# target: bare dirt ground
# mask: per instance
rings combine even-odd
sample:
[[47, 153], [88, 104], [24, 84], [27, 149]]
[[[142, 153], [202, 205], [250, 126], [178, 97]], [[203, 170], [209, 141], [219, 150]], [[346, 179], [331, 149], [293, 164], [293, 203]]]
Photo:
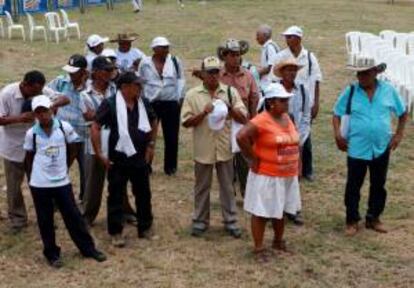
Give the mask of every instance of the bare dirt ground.
[[[185, 60], [186, 68], [198, 67], [201, 58], [215, 53], [217, 44], [229, 37], [249, 40], [252, 48], [246, 57], [253, 62], [258, 63], [260, 48], [255, 42], [255, 29], [262, 23], [269, 23], [274, 29], [274, 39], [284, 47], [283, 39], [278, 35], [288, 26], [295, 24], [302, 26], [305, 32], [304, 45], [318, 56], [324, 73], [322, 89], [322, 110], [313, 128], [314, 150], [317, 182], [301, 184], [306, 225], [301, 228], [287, 226], [286, 239], [295, 251], [293, 256], [279, 256], [267, 265], [256, 265], [251, 253], [252, 243], [249, 230], [249, 216], [242, 211], [239, 197], [239, 221], [245, 232], [241, 240], [234, 240], [223, 232], [216, 185], [212, 191], [212, 227], [203, 239], [193, 239], [189, 233], [191, 225], [193, 172], [191, 133], [183, 129], [181, 135], [179, 173], [172, 178], [162, 175], [162, 141], [158, 142], [155, 171], [152, 177], [153, 201], [157, 241], [138, 240], [135, 229], [126, 225], [127, 247], [123, 249], [112, 249], [106, 229], [106, 213], [104, 204], [92, 232], [99, 247], [108, 254], [109, 260], [100, 264], [82, 258], [70, 240], [59, 215], [57, 238], [62, 247], [65, 267], [59, 271], [49, 268], [44, 261], [31, 198], [25, 185], [25, 198], [30, 217], [30, 225], [22, 234], [10, 235], [5, 218], [0, 222], [0, 287], [408, 287], [414, 287], [414, 200], [413, 157], [414, 151], [413, 124], [407, 125], [405, 139], [401, 146], [392, 156], [388, 180], [388, 202], [383, 218], [391, 232], [383, 236], [364, 230], [354, 238], [350, 239], [343, 236], [344, 211], [343, 196], [345, 177], [345, 155], [337, 151], [333, 140], [330, 121], [332, 106], [340, 90], [353, 79], [353, 75], [345, 70], [346, 57], [344, 34], [348, 31], [357, 30], [377, 33], [385, 28], [405, 32], [413, 31], [414, 6], [408, 1], [398, 1], [392, 6], [383, 1], [325, 0], [272, 1], [268, 0], [208, 1], [204, 4], [189, 0], [182, 10], [171, 0], [158, 4], [154, 1], [145, 1], [145, 10], [138, 14], [133, 14], [129, 3], [117, 5], [114, 11], [108, 13], [103, 6], [91, 8], [83, 16], [76, 11], [70, 11], [70, 17], [80, 22], [83, 40], [91, 33], [112, 36], [119, 32], [138, 32], [141, 36], [135, 44], [148, 53], [150, 40], [158, 34], [167, 36], [173, 44], [172, 52]], [[0, 39], [0, 86], [20, 80], [25, 71], [35, 68], [45, 72], [49, 80], [61, 73], [60, 69], [72, 53], [83, 53], [83, 42], [73, 40], [59, 44]], [[0, 210], [4, 218], [7, 210], [5, 192], [0, 192]], [[360, 211], [365, 212], [367, 189], [365, 184]], [[198, 84], [188, 73], [189, 87]], [[269, 230], [265, 240], [271, 242], [271, 235]], [[0, 184], [4, 184], [4, 175], [0, 174]], [[39, 14], [36, 21], [44, 21]], [[76, 170], [72, 175], [76, 183]]]

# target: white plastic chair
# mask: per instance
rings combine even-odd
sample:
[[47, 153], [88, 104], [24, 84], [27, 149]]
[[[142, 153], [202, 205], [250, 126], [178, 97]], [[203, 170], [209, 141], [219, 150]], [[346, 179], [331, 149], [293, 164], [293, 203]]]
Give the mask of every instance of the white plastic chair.
[[32, 16], [28, 13], [26, 13], [29, 25], [29, 33], [30, 41], [33, 41], [35, 31], [43, 32], [42, 33], [44, 37], [46, 43], [47, 41], [47, 36], [45, 27], [41, 25], [36, 25], [36, 24]]
[[371, 43], [378, 42], [381, 38], [373, 34], [363, 32], [365, 33], [361, 33], [359, 39], [360, 39], [359, 43], [360, 49], [360, 53], [365, 56], [372, 57], [373, 57], [373, 44]]
[[414, 56], [414, 34], [412, 34], [410, 33], [407, 39], [407, 54], [413, 56]]
[[395, 34], [397, 34], [398, 33], [392, 30], [384, 30], [379, 33], [379, 34], [382, 39], [386, 40], [386, 41], [391, 43], [394, 48], [395, 46]]
[[8, 29], [8, 38], [11, 39], [13, 30], [17, 30], [21, 32], [22, 38], [24, 42], [25, 40], [25, 35], [24, 26], [21, 24], [15, 24], [10, 13], [8, 11], [4, 11], [5, 13], [8, 26], [7, 31]]
[[5, 37], [4, 28], [3, 22], [1, 18], [0, 19], [0, 34], [1, 38], [4, 38]]
[[65, 10], [61, 9], [60, 10], [60, 11], [62, 15], [63, 22], [63, 26], [67, 29], [68, 37], [69, 39], [69, 29], [73, 29], [76, 30], [78, 37], [79, 41], [81, 37], [80, 34], [80, 28], [78, 23], [76, 22], [70, 22], [68, 15]]
[[59, 14], [55, 12], [46, 12], [45, 15], [48, 30], [52, 40], [52, 35], [54, 35], [57, 44], [58, 42], [59, 44], [59, 35], [62, 31], [65, 39], [67, 39], [67, 31], [66, 27], [62, 26], [60, 20]]
[[359, 41], [359, 37], [361, 33], [362, 32], [356, 31], [351, 31], [345, 34], [346, 41], [346, 45], [348, 53], [349, 54], [356, 54], [360, 52]]
[[407, 54], [407, 39], [409, 38], [410, 34], [406, 33], [396, 33], [395, 38], [395, 47], [397, 50], [405, 55]]

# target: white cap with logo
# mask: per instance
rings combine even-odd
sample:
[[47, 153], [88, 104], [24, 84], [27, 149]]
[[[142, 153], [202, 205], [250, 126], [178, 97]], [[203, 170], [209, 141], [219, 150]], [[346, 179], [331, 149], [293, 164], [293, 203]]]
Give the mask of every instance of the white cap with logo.
[[109, 41], [109, 38], [107, 37], [102, 37], [96, 34], [92, 34], [94, 35], [90, 35], [87, 40], [86, 43], [89, 47], [94, 47], [98, 46], [98, 45]]
[[296, 26], [291, 26], [285, 30], [282, 34], [284, 36], [297, 36], [301, 38], [303, 37], [303, 31], [300, 27]]
[[31, 107], [32, 105], [32, 111], [35, 111], [37, 108], [42, 107], [47, 108], [47, 109], [51, 108], [52, 104], [50, 98], [44, 95], [40, 95], [35, 97], [32, 99]]

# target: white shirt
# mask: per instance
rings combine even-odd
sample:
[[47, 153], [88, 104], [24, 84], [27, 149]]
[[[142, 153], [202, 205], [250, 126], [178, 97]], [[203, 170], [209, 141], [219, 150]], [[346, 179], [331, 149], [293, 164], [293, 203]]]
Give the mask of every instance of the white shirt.
[[180, 60], [177, 57], [178, 71], [175, 67], [171, 55], [168, 55], [163, 68], [162, 77], [159, 74], [154, 64], [151, 56], [147, 56], [142, 59], [139, 66], [137, 74], [140, 77], [144, 80], [144, 97], [151, 102], [156, 100], [163, 101], [178, 101], [184, 97], [185, 80], [183, 67]]
[[314, 54], [315, 53], [310, 53], [310, 59], [312, 63], [310, 71], [309, 70], [309, 62], [308, 51], [303, 47], [300, 53], [296, 58], [288, 47], [280, 52], [278, 54], [274, 63], [276, 66], [280, 61], [285, 60], [291, 58], [295, 58], [299, 65], [303, 65], [303, 68], [299, 70], [296, 78], [295, 82], [304, 84], [308, 90], [310, 95], [311, 107], [313, 106], [315, 94], [315, 82], [322, 82], [322, 75], [320, 67], [317, 59]]
[[95, 58], [99, 56], [100, 55], [98, 55], [91, 51], [88, 51], [85, 57], [87, 61], [87, 70], [90, 72], [92, 69], [92, 63]]
[[139, 59], [142, 59], [145, 55], [142, 51], [136, 48], [132, 48], [127, 52], [126, 53], [120, 52], [117, 48], [116, 53], [117, 57], [116, 62], [116, 63], [118, 67], [121, 71], [122, 72], [128, 71], [133, 69], [133, 62]]
[[[32, 126], [32, 123], [18, 123], [0, 126], [0, 156], [5, 159], [20, 163], [24, 161], [25, 153], [23, 149], [24, 138], [27, 130]], [[21, 82], [15, 82], [4, 87], [0, 92], [0, 117], [18, 116], [18, 115], [22, 114], [22, 107], [24, 102], [27, 101], [22, 94], [19, 86]], [[54, 91], [44, 86], [42, 93], [53, 100], [57, 95]]]
[[[68, 185], [70, 182], [67, 165], [67, 150], [66, 143], [73, 143], [79, 140], [78, 136], [71, 125], [64, 121], [59, 122], [57, 119], [53, 119], [53, 126], [51, 134], [48, 136], [43, 130], [38, 123], [28, 130], [25, 137], [24, 146], [24, 150], [33, 152], [34, 148], [33, 146], [34, 132], [36, 135], [36, 148], [29, 185], [35, 187], [42, 188], [59, 187]], [[64, 135], [60, 127], [61, 122], [64, 133]]]
[[[271, 39], [269, 39], [263, 44], [261, 52], [261, 68], [265, 68], [269, 66], [271, 66], [275, 63], [277, 54], [280, 50], [279, 46]], [[263, 75], [261, 78], [260, 83], [262, 88], [269, 84], [271, 84], [270, 83], [272, 79], [271, 75], [273, 74], [272, 69], [267, 75]]]

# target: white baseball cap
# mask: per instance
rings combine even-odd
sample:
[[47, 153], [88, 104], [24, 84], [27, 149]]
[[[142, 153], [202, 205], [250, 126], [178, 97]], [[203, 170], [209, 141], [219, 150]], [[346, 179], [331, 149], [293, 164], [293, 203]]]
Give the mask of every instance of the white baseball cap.
[[117, 55], [114, 49], [108, 48], [106, 48], [102, 51], [101, 56], [103, 56], [109, 58], [117, 58]]
[[271, 83], [265, 87], [263, 91], [264, 97], [264, 99], [281, 98], [289, 98], [293, 96], [293, 94], [286, 91], [286, 90], [282, 84], [278, 83]]
[[228, 109], [226, 104], [223, 100], [219, 99], [215, 99], [212, 103], [214, 107], [213, 111], [209, 113], [208, 118], [208, 124], [210, 129], [214, 131], [218, 131], [223, 129], [225, 124], [226, 119], [228, 114]]
[[49, 109], [51, 107], [52, 103], [50, 99], [46, 96], [44, 95], [41, 95], [37, 96], [32, 99], [32, 104], [31, 102], [32, 107], [32, 111], [35, 111], [37, 108], [42, 107]]
[[169, 46], [171, 45], [167, 38], [161, 36], [157, 36], [159, 37], [156, 37], [152, 40], [151, 44], [151, 48], [157, 47], [160, 46]]
[[107, 37], [102, 37], [96, 34], [92, 34], [94, 35], [90, 35], [87, 40], [86, 43], [89, 47], [94, 47], [98, 46], [98, 45], [109, 41], [109, 38]]
[[301, 38], [303, 37], [303, 31], [300, 27], [296, 26], [291, 26], [285, 30], [282, 34], [283, 36], [287, 36], [292, 35], [297, 36]]

